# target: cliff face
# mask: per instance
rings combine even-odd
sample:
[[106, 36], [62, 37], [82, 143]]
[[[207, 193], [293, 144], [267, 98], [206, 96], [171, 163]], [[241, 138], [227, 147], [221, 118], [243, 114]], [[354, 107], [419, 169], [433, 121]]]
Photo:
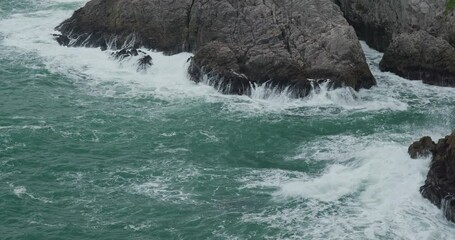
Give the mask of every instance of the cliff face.
[[281, 87], [292, 86], [297, 96], [305, 96], [317, 82], [308, 79], [322, 80], [331, 78], [333, 87], [348, 86], [358, 89], [374, 86], [375, 81], [367, 65], [354, 30], [343, 17], [339, 7], [329, 0], [249, 0], [245, 1], [229, 0], [184, 0], [180, 1], [166, 0], [92, 0], [83, 8], [75, 12], [73, 16], [57, 27], [70, 46], [121, 47], [127, 41], [132, 46], [143, 46], [159, 50], [171, 54], [186, 51], [195, 53], [189, 72], [193, 80], [199, 82], [206, 73], [220, 81], [215, 83], [224, 93], [249, 94], [252, 83], [262, 84], [266, 82], [272, 85]]
[[359, 37], [364, 40], [371, 46], [386, 53], [381, 63], [381, 70], [386, 71], [391, 71], [403, 77], [413, 80], [422, 80], [426, 83], [443, 86], [455, 86], [455, 62], [451, 61], [455, 57], [453, 48], [455, 44], [455, 19], [453, 11], [446, 8], [447, 0], [383, 0], [379, 1], [371, 0], [334, 0], [340, 6], [347, 20], [354, 26]]

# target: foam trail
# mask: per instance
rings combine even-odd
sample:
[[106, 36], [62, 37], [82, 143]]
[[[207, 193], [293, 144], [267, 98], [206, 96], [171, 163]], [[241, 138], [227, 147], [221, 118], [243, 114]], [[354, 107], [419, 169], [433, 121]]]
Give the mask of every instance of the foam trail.
[[15, 186], [11, 184], [10, 183], [10, 187], [13, 188], [13, 192], [17, 197], [22, 199], [23, 198], [26, 196], [32, 199], [40, 201], [46, 203], [53, 203], [49, 199], [41, 197], [36, 197], [27, 191], [27, 188], [23, 186]]

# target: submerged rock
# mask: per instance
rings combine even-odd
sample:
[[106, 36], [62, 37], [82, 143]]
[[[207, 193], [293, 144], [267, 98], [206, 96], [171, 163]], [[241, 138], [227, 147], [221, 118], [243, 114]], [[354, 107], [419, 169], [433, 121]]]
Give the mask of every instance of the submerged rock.
[[359, 37], [367, 42], [367, 44], [380, 51], [385, 52], [384, 58], [381, 63], [381, 70], [390, 71], [402, 77], [414, 80], [422, 80], [428, 84], [455, 87], [455, 48], [455, 21], [454, 10], [447, 7], [447, 0], [386, 0], [376, 1], [354, 0], [334, 0], [341, 8], [346, 18], [354, 27]]
[[253, 84], [270, 84], [274, 86], [291, 86], [296, 88], [299, 96], [307, 95], [311, 88], [311, 79], [318, 80], [330, 79], [333, 87], [349, 86], [357, 90], [372, 87], [376, 83], [369, 69], [354, 30], [343, 17], [339, 8], [330, 0], [251, 0], [245, 1], [223, 0], [183, 0], [179, 1], [163, 0], [140, 0], [136, 1], [122, 0], [92, 0], [56, 28], [76, 46], [108, 47], [127, 42], [134, 46], [143, 46], [172, 54], [186, 51], [195, 53], [188, 72], [193, 80], [198, 82], [208, 75], [211, 79], [218, 78], [211, 83], [224, 93], [241, 94], [249, 94]]
[[418, 142], [411, 145], [410, 149], [411, 157], [414, 150], [411, 153], [411, 149], [419, 149], [419, 151], [429, 151], [433, 153], [429, 171], [424, 185], [419, 189], [423, 197], [429, 200], [439, 208], [441, 208], [445, 217], [449, 220], [455, 222], [455, 200], [454, 202], [455, 194], [455, 133], [439, 140], [435, 145], [429, 137], [422, 139]]
[[118, 51], [113, 52], [111, 55], [115, 58], [121, 60], [125, 59], [126, 58], [134, 56], [138, 56], [140, 52], [140, 50], [138, 50], [135, 48], [125, 48]]
[[149, 55], [148, 55], [141, 57], [138, 61], [138, 71], [145, 71], [150, 67], [153, 65], [152, 62], [152, 57]]
[[135, 48], [125, 48], [120, 50], [119, 50], [112, 53], [111, 54], [114, 58], [119, 60], [121, 61], [127, 58], [134, 57], [141, 55], [138, 61], [137, 62], [138, 66], [137, 70], [138, 72], [142, 71], [146, 71], [147, 69], [153, 65], [152, 60], [153, 60], [151, 56], [145, 53], [145, 52]]

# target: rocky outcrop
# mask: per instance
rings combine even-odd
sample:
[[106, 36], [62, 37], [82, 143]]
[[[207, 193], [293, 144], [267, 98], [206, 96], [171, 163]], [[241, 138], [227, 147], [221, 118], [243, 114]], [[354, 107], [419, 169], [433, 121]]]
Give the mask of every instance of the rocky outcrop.
[[455, 40], [455, 18], [453, 10], [446, 8], [447, 0], [383, 0], [379, 1], [373, 0], [334, 0], [341, 8], [346, 18], [354, 27], [359, 37], [364, 40], [371, 46], [380, 51], [385, 52], [385, 56], [381, 63], [381, 70], [389, 71], [406, 78], [422, 80], [426, 83], [443, 86], [454, 86], [455, 72], [454, 52]]
[[383, 0], [379, 1], [373, 0], [335, 0], [340, 6], [346, 18], [355, 28], [359, 36], [363, 39], [371, 46], [381, 51], [385, 51], [391, 42], [394, 34], [409, 33], [422, 30], [427, 32], [434, 36], [441, 37], [444, 39], [449, 40], [455, 31], [453, 24], [455, 20], [452, 12], [447, 12], [446, 5], [447, 0]]
[[249, 0], [245, 1], [229, 0], [183, 0], [179, 1], [167, 0], [93, 0], [56, 28], [69, 40], [69, 46], [87, 46], [107, 48], [132, 47], [143, 46], [172, 54], [187, 51], [195, 53], [189, 69], [189, 74], [194, 81], [198, 82], [208, 78], [213, 85], [225, 93], [248, 94], [256, 84], [269, 84], [275, 87], [292, 86], [297, 96], [306, 96], [312, 86], [320, 80], [330, 79], [333, 87], [348, 86], [357, 90], [375, 85], [375, 81], [369, 69], [354, 30], [343, 17], [339, 7], [330, 0]]
[[380, 65], [381, 70], [393, 72], [408, 79], [415, 80], [421, 80], [425, 83], [433, 85], [455, 87], [455, 49], [446, 41], [440, 38], [435, 37], [424, 31], [400, 34], [395, 37], [385, 53]]
[[411, 158], [415, 159], [421, 157], [428, 157], [432, 155], [430, 154], [433, 154], [436, 145], [431, 138], [431, 137], [426, 136], [415, 142], [409, 147], [408, 152], [411, 157]]
[[127, 47], [137, 47], [142, 46], [159, 50], [171, 54], [191, 50], [185, 40], [188, 34], [189, 14], [193, 0], [137, 0], [133, 1], [127, 0], [91, 0], [82, 8], [74, 12], [73, 16], [60, 24], [56, 29], [71, 40], [69, 46], [79, 46], [109, 48], [119, 49]]
[[431, 138], [426, 137], [415, 143], [410, 147], [409, 151], [412, 157], [416, 157], [420, 155], [415, 152], [426, 153], [432, 152], [433, 156], [431, 162], [429, 171], [424, 185], [419, 189], [423, 197], [429, 200], [439, 208], [441, 208], [445, 217], [449, 220], [455, 222], [455, 133], [439, 140], [437, 144], [432, 142]]

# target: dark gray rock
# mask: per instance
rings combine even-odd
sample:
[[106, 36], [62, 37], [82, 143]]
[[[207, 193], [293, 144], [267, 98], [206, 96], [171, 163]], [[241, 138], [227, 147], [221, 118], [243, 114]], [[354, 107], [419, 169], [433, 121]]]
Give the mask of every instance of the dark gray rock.
[[367, 42], [367, 44], [380, 51], [385, 52], [384, 58], [381, 64], [382, 69], [412, 80], [419, 79], [429, 84], [454, 87], [455, 71], [454, 51], [455, 41], [455, 20], [454, 11], [446, 8], [447, 0], [333, 0], [340, 6], [346, 18], [355, 29], [359, 37]]
[[140, 49], [139, 51], [135, 48], [125, 48], [114, 52], [111, 54], [113, 57], [117, 59], [122, 60], [126, 58], [134, 56], [138, 56]]
[[[231, 50], [239, 68], [236, 72], [247, 77], [248, 81], [260, 84], [268, 83], [275, 86], [292, 86], [297, 96], [305, 96], [310, 91], [312, 83], [307, 79], [331, 79], [334, 87], [349, 86], [357, 90], [373, 86], [375, 82], [367, 66], [359, 44], [353, 30], [347, 23], [336, 6], [329, 1], [306, 0], [302, 1], [285, 1], [242, 1], [237, 4], [227, 1], [208, 1], [203, 3], [196, 1], [193, 7], [190, 25], [190, 29], [197, 29], [197, 36], [190, 35], [190, 39], [200, 39], [192, 45], [197, 48], [206, 42], [215, 40], [227, 44]], [[201, 69], [205, 68], [195, 61], [194, 65]], [[205, 52], [196, 52], [196, 59]]]
[[421, 80], [425, 83], [433, 85], [455, 87], [455, 49], [446, 41], [441, 38], [435, 37], [424, 31], [409, 33], [405, 33], [397, 35], [393, 38], [393, 41], [387, 49], [380, 64], [381, 70], [392, 72], [400, 76], [413, 80]]
[[139, 0], [135, 1], [119, 0], [92, 0], [83, 8], [75, 12], [73, 16], [57, 27], [63, 35], [71, 39], [74, 46], [114, 47], [122, 45], [132, 47], [141, 45], [171, 54], [187, 51], [195, 53], [189, 72], [193, 80], [199, 83], [206, 74], [220, 79], [213, 84], [224, 93], [248, 94], [253, 83], [295, 87], [298, 96], [307, 95], [313, 83], [308, 79], [321, 80], [330, 79], [333, 87], [349, 86], [357, 90], [371, 87], [376, 83], [368, 67], [356, 35], [354, 31], [343, 17], [339, 7], [329, 0], [248, 0], [244, 1], [230, 0], [184, 0], [180, 1], [166, 0]]
[[53, 34], [54, 39], [61, 45], [63, 46], [67, 46], [70, 45], [70, 41], [71, 41], [66, 35], [58, 34]]
[[421, 157], [429, 157], [433, 152], [436, 146], [436, 145], [432, 140], [430, 137], [427, 136], [422, 138], [419, 141], [415, 142], [409, 147], [408, 152], [411, 157], [411, 158], [415, 159]]
[[235, 54], [228, 45], [216, 41], [208, 44], [199, 50], [195, 56], [191, 59], [191, 63], [188, 71], [193, 81], [198, 82], [204, 81], [204, 78], [207, 78], [206, 83], [213, 86], [221, 92], [229, 94], [231, 93], [236, 94], [250, 94], [251, 90], [254, 85], [254, 81], [248, 79], [248, 77], [241, 72], [241, 67], [237, 59]]
[[124, 60], [125, 59], [139, 56], [139, 58], [137, 61], [137, 66], [138, 64], [137, 70], [138, 72], [145, 71], [153, 65], [152, 60], [153, 60], [151, 56], [147, 54], [143, 51], [135, 48], [123, 48], [123, 49], [112, 52], [111, 55], [116, 59], [120, 61]]
[[189, 12], [191, 8], [192, 0], [137, 0], [133, 1], [127, 0], [91, 0], [82, 8], [76, 11], [71, 18], [61, 23], [56, 29], [69, 38], [73, 39], [72, 46], [79, 46], [121, 49], [127, 47], [137, 47], [142, 46], [159, 50], [171, 54], [190, 50], [186, 41], [188, 33]]
[[[412, 148], [419, 146], [423, 149], [428, 147], [433, 148], [431, 151], [433, 155], [428, 174], [424, 185], [419, 189], [423, 197], [429, 200], [439, 208], [441, 208], [445, 217], [449, 220], [455, 222], [455, 200], [454, 202], [455, 194], [455, 133], [439, 140], [437, 144], [433, 146], [431, 139], [426, 138], [417, 143], [414, 143]], [[421, 146], [425, 145], [425, 147]]]
[[391, 42], [394, 34], [405, 33], [409, 33], [422, 30], [439, 37], [448, 38], [448, 32], [453, 32], [455, 29], [453, 26], [454, 21], [453, 12], [446, 12], [446, 4], [447, 0], [383, 0], [379, 1], [375, 0], [336, 0], [335, 2], [340, 6], [346, 18], [355, 28], [359, 36], [367, 42], [371, 46], [381, 51], [385, 50]]

